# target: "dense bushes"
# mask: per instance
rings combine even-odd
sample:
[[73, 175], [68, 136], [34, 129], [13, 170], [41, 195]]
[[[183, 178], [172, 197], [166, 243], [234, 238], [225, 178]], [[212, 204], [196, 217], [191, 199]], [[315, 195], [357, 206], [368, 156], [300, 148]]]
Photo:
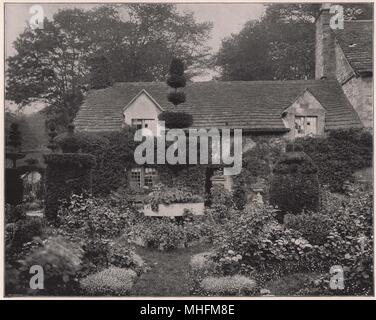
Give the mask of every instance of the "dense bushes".
[[127, 269], [112, 267], [102, 271], [89, 276], [85, 278], [80, 281], [80, 286], [84, 294], [88, 295], [101, 296], [105, 295], [116, 296], [120, 296], [127, 295], [132, 287], [134, 283], [137, 276], [136, 272], [130, 269]]
[[107, 195], [121, 186], [126, 185], [126, 174], [125, 169], [134, 163], [133, 154], [136, 145], [133, 138], [134, 134], [134, 129], [127, 127], [119, 132], [115, 132], [99, 134], [79, 133], [80, 139], [80, 145], [81, 151], [95, 156], [96, 160], [96, 164], [93, 168], [92, 172], [93, 180], [93, 194], [99, 196]]
[[71, 194], [75, 193], [78, 194], [90, 192], [92, 187], [91, 169], [95, 163], [95, 159], [92, 155], [77, 153], [67, 153], [63, 154], [45, 154], [45, 162], [47, 163], [45, 188], [46, 192], [45, 202], [46, 200], [45, 214], [48, 219], [55, 220], [60, 202], [65, 199], [69, 198]]
[[317, 167], [305, 153], [301, 152], [287, 152], [280, 157], [280, 158], [274, 166], [270, 189], [270, 203], [282, 211], [282, 213], [292, 213], [296, 214], [306, 210], [316, 211], [319, 207], [319, 183], [317, 175]]
[[296, 139], [296, 144], [300, 146], [312, 159], [318, 167], [318, 171], [320, 183], [328, 185], [331, 191], [340, 192], [344, 192], [344, 182], [353, 180], [352, 176], [355, 171], [364, 168], [372, 166], [373, 142], [372, 134], [368, 131], [364, 131], [359, 129], [351, 129], [349, 130], [334, 130], [329, 132], [327, 137], [308, 137]]
[[68, 235], [88, 240], [93, 239], [108, 240], [120, 236], [122, 232], [125, 232], [128, 225], [127, 218], [127, 208], [114, 205], [106, 199], [90, 197], [85, 197], [82, 195], [72, 195], [71, 198], [62, 205], [59, 210], [60, 226], [59, 228]]
[[174, 218], [164, 217], [141, 217], [138, 222], [133, 225], [129, 234], [130, 239], [135, 243], [144, 246], [157, 249], [163, 251], [186, 247], [199, 242], [205, 241], [212, 237], [212, 233], [215, 229], [213, 224], [211, 227], [206, 217], [198, 216], [192, 217], [188, 216], [182, 218], [183, 221]]
[[[297, 272], [312, 272], [328, 274], [324, 279], [318, 279], [317, 284], [310, 292], [317, 290], [322, 294], [348, 294], [355, 295], [372, 293], [373, 263], [372, 194], [352, 186], [347, 192], [347, 196], [342, 198], [329, 194], [324, 195], [327, 206], [317, 213], [308, 213], [300, 216], [286, 215], [286, 225], [282, 225], [276, 222], [274, 209], [266, 205], [256, 203], [248, 208], [245, 212], [235, 215], [216, 232], [214, 242], [217, 249], [213, 260], [219, 264], [223, 275], [229, 275], [241, 273], [250, 274], [262, 285], [266, 280]], [[345, 290], [341, 292], [331, 290], [325, 279], [330, 279], [329, 270], [336, 265], [340, 265], [344, 269], [345, 283]]]
[[247, 201], [246, 196], [252, 189], [252, 185], [259, 183], [263, 185], [264, 189], [264, 196], [267, 201], [269, 198], [269, 188], [268, 181], [272, 172], [272, 168], [281, 154], [285, 149], [285, 141], [279, 138], [263, 137], [252, 136], [252, 141], [245, 141], [245, 148], [248, 144], [253, 145], [252, 149], [244, 152], [243, 157], [241, 173], [233, 177], [234, 187], [234, 200], [238, 209], [243, 209]]
[[81, 268], [82, 248], [78, 245], [67, 241], [61, 237], [52, 237], [47, 239], [41, 248], [35, 249], [32, 253], [21, 260], [20, 277], [26, 288], [28, 287], [30, 276], [30, 267], [37, 265], [43, 267], [44, 281], [44, 289], [38, 293], [57, 295], [67, 294], [71, 295], [75, 293], [77, 289], [77, 283], [76, 274]]

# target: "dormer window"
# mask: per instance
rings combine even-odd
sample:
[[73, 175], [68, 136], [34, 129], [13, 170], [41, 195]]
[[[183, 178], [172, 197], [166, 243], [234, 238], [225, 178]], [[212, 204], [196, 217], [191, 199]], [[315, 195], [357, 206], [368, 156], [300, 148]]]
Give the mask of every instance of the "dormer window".
[[299, 137], [311, 135], [317, 135], [317, 116], [295, 116], [295, 132], [294, 137]]
[[136, 130], [145, 128], [149, 128], [151, 124], [156, 120], [153, 119], [132, 119], [132, 124], [131, 124]]
[[281, 118], [285, 126], [290, 129], [288, 136], [291, 139], [307, 136], [324, 135], [325, 117], [326, 110], [307, 88], [298, 96], [294, 102], [281, 113]]

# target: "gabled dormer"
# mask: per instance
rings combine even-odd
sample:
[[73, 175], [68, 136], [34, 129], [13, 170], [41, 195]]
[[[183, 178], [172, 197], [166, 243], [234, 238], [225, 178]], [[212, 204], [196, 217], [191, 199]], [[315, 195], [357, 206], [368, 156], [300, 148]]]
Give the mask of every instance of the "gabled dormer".
[[145, 128], [152, 131], [153, 135], [157, 135], [158, 130], [157, 126], [158, 116], [163, 110], [163, 109], [153, 97], [144, 89], [143, 89], [124, 107], [123, 112], [124, 119], [124, 123], [137, 129], [141, 129]]
[[311, 92], [306, 88], [296, 99], [293, 103], [284, 110], [281, 116], [286, 127], [290, 129], [290, 131], [288, 135], [290, 139], [294, 139], [298, 137], [313, 135], [323, 135], [325, 128], [325, 118], [326, 110]]

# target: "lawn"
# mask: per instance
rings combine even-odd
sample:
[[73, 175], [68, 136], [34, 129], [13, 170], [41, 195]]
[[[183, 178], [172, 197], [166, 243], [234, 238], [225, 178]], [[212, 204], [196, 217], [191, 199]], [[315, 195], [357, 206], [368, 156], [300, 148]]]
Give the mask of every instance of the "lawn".
[[173, 250], [165, 252], [141, 247], [137, 247], [137, 252], [144, 260], [151, 269], [140, 277], [134, 286], [130, 294], [132, 296], [189, 296], [189, 264], [191, 256], [209, 249], [208, 245], [201, 245], [192, 247]]

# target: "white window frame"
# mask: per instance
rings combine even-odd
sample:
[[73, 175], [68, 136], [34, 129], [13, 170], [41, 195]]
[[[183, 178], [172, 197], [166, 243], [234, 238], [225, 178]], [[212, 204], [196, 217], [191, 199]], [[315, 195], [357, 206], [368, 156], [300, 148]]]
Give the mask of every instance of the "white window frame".
[[[155, 184], [155, 180], [158, 174], [157, 170], [155, 168], [149, 167], [132, 167], [130, 171], [130, 182], [132, 186], [136, 186], [140, 188], [148, 187], [151, 188]], [[140, 177], [138, 181], [135, 181], [132, 175], [135, 171], [140, 173]], [[151, 177], [151, 181], [152, 181], [151, 185], [145, 180]], [[152, 173], [151, 175], [147, 175], [150, 173], [147, 171], [151, 171]]]

